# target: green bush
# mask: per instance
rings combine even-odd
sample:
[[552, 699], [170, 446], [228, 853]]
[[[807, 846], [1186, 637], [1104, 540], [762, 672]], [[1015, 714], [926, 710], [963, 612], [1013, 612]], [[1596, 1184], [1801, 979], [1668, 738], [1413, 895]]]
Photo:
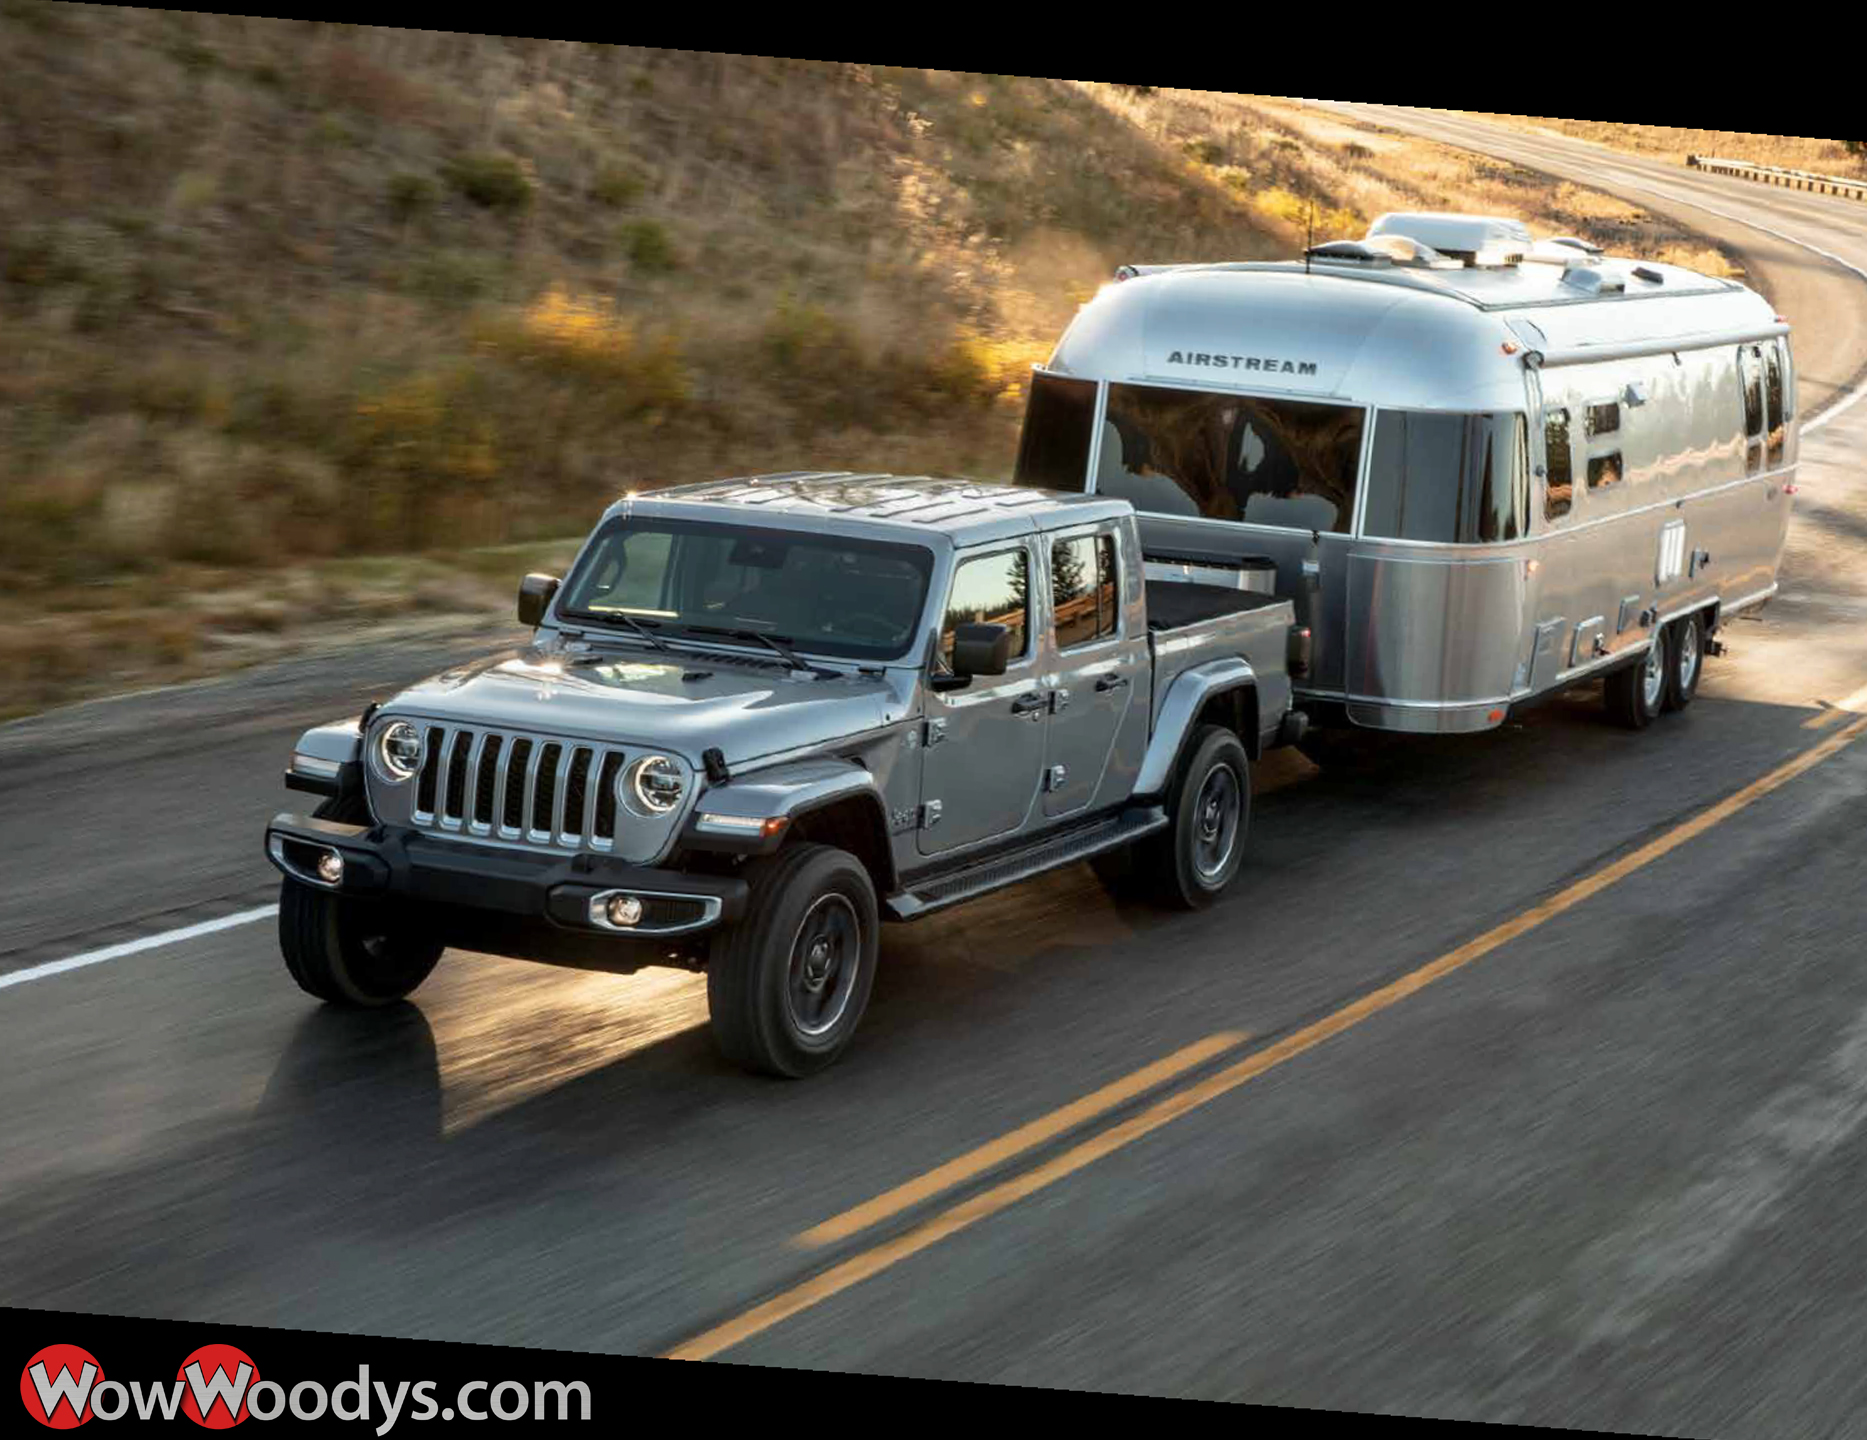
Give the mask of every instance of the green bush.
[[612, 208], [625, 208], [639, 198], [644, 188], [644, 182], [638, 175], [628, 169], [616, 166], [605, 166], [592, 183], [589, 196], [596, 202]]
[[412, 295], [442, 305], [464, 305], [484, 298], [493, 292], [498, 278], [498, 265], [487, 257], [457, 250], [438, 250], [423, 254], [405, 271], [404, 287]]
[[428, 178], [419, 174], [403, 173], [392, 177], [387, 186], [387, 201], [390, 212], [398, 223], [406, 224], [424, 214], [431, 209], [437, 197], [437, 186]]
[[505, 213], [519, 213], [532, 203], [534, 188], [520, 163], [510, 156], [481, 153], [472, 153], [451, 159], [443, 168], [443, 177], [454, 190], [473, 203], [487, 209]]
[[624, 250], [634, 268], [647, 273], [661, 273], [678, 268], [679, 262], [672, 239], [665, 228], [659, 222], [644, 219], [627, 225], [620, 234]]

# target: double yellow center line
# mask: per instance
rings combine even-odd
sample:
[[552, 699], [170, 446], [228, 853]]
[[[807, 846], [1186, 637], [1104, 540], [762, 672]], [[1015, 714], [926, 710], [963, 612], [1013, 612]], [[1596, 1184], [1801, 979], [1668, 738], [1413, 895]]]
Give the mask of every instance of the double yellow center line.
[[[1480, 936], [1223, 1069], [1180, 1089], [1032, 1168], [982, 1191], [675, 1346], [663, 1358], [701, 1360], [714, 1356], [858, 1284], [1218, 1098], [1392, 1006], [1567, 911], [1663, 857], [1829, 758], [1867, 731], [1865, 715], [1732, 795]], [[1239, 1033], [1221, 1031], [802, 1233], [796, 1243], [813, 1247], [848, 1238], [1058, 1136], [1244, 1043]]]

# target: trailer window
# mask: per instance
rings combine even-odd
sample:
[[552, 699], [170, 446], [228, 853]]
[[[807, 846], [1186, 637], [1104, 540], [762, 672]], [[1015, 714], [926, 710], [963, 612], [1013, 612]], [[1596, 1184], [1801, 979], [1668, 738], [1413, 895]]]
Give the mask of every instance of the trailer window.
[[1080, 492], [1087, 488], [1089, 455], [1097, 386], [1091, 381], [1034, 373], [1014, 473], [1015, 485]]
[[1746, 443], [1746, 473], [1754, 475], [1761, 470], [1763, 462], [1762, 436], [1764, 424], [1760, 349], [1754, 345], [1739, 348], [1738, 359], [1744, 399]]
[[1051, 575], [1054, 630], [1057, 649], [1063, 650], [1115, 636], [1118, 626], [1115, 542], [1110, 534], [1059, 540], [1052, 547]]
[[1352, 523], [1365, 412], [1356, 406], [1116, 384], [1110, 385], [1094, 489], [1129, 500], [1141, 511], [1346, 534]]
[[1590, 490], [1608, 487], [1618, 483], [1623, 477], [1622, 455], [1619, 451], [1589, 457], [1587, 468], [1587, 482]]
[[1620, 425], [1620, 407], [1617, 401], [1590, 403], [1586, 408], [1584, 431], [1587, 438], [1618, 432]]
[[1377, 414], [1363, 526], [1365, 535], [1447, 543], [1488, 543], [1519, 539], [1528, 532], [1528, 478], [1523, 417], [1514, 413], [1455, 414], [1382, 410]]
[[1027, 610], [1029, 571], [1027, 550], [1021, 548], [965, 559], [956, 569], [945, 612], [939, 644], [939, 663], [950, 674], [957, 626], [969, 623], [995, 623], [1007, 625], [1011, 632], [1010, 658], [1015, 662], [1027, 653]]
[[1545, 521], [1554, 521], [1569, 514], [1573, 497], [1573, 481], [1570, 439], [1570, 414], [1565, 408], [1545, 412], [1546, 479], [1544, 505]]
[[1776, 347], [1772, 345], [1763, 352], [1764, 380], [1766, 411], [1767, 465], [1773, 469], [1782, 463], [1786, 430], [1785, 417], [1783, 374]]

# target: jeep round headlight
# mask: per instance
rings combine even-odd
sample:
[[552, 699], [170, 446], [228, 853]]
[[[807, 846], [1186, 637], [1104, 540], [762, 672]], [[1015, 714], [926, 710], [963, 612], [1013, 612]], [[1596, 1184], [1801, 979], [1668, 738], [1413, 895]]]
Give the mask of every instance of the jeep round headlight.
[[424, 742], [420, 731], [411, 724], [398, 721], [385, 726], [378, 734], [375, 745], [375, 755], [379, 775], [393, 783], [406, 782], [418, 774], [423, 760]]
[[686, 778], [680, 766], [666, 756], [652, 754], [637, 761], [622, 773], [620, 787], [624, 803], [644, 816], [657, 817], [668, 814], [679, 804], [686, 786]]

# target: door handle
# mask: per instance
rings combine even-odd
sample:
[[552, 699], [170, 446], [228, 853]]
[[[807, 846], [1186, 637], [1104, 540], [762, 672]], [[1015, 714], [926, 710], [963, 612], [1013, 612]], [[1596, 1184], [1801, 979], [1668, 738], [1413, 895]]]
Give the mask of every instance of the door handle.
[[1130, 682], [1128, 677], [1118, 672], [1110, 672], [1099, 677], [1094, 688], [1099, 692], [1109, 692], [1127, 686]]
[[1040, 692], [1032, 692], [1021, 696], [1012, 703], [1011, 710], [1013, 714], [1021, 717], [1040, 714], [1048, 708], [1048, 697]]

